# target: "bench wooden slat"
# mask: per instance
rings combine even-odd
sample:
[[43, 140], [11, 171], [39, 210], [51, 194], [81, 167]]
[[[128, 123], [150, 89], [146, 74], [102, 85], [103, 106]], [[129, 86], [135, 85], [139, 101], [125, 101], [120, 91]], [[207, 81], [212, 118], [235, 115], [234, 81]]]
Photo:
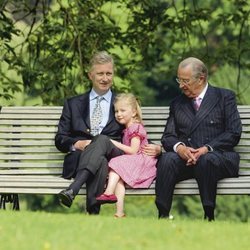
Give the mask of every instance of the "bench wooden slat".
[[[38, 176], [42, 176], [42, 175], [46, 176], [48, 175], [53, 176], [51, 175], [60, 176], [62, 175], [61, 167], [52, 167], [45, 169], [34, 164], [34, 165], [33, 169], [32, 167], [25, 169], [12, 168], [8, 169], [0, 169], [1, 175], [23, 175], [21, 176], [29, 175], [27, 176], [36, 174]], [[239, 172], [239, 176], [243, 176], [246, 177], [250, 176], [250, 170], [242, 170]]]
[[[64, 185], [68, 185], [72, 182], [66, 182], [68, 183], [62, 182], [55, 182], [57, 181], [51, 182], [47, 182], [35, 181], [37, 182], [32, 181], [20, 182], [11, 180], [12, 182], [13, 183], [1, 181], [1, 187], [13, 187], [20, 188], [18, 187], [27, 188], [63, 188], [66, 186]], [[246, 188], [250, 185], [247, 183], [235, 182], [237, 183], [229, 183], [231, 184], [225, 183], [219, 183], [217, 189], [223, 189]], [[198, 189], [197, 183], [188, 184], [186, 183], [182, 183], [184, 184], [179, 184], [174, 188], [179, 189]], [[153, 189], [154, 191], [154, 185], [148, 189]]]
[[[35, 134], [26, 136], [28, 135], [17, 134], [16, 139], [14, 134], [10, 134], [12, 135], [8, 135], [0, 136], [0, 146], [12, 146], [37, 145], [37, 146], [41, 145], [54, 145], [54, 135], [50, 135], [48, 134], [42, 138], [41, 139], [41, 135], [37, 135]], [[243, 148], [243, 146], [250, 146], [250, 139], [249, 141], [245, 140], [246, 141], [243, 140], [239, 142], [238, 147], [234, 148], [239, 152], [248, 152], [250, 148]], [[149, 132], [148, 137], [149, 139], [155, 141], [153, 142], [159, 143], [161, 138], [161, 134], [150, 134]]]
[[40, 127], [30, 126], [24, 127], [10, 126], [8, 127], [1, 127], [1, 132], [6, 133], [37, 133], [35, 132], [44, 133], [51, 133], [55, 134], [57, 130], [57, 127], [55, 126], [45, 127], [47, 126]]
[[[243, 195], [250, 194], [250, 192], [249, 188], [242, 188], [237, 189], [218, 189], [217, 192], [218, 195]], [[126, 189], [126, 194], [131, 195], [153, 195], [155, 194], [154, 190], [150, 189], [141, 190], [139, 189], [128, 189], [127, 191]], [[175, 189], [174, 191], [174, 195], [197, 195], [199, 194], [199, 190], [197, 189]]]
[[0, 175], [28, 175], [26, 176], [33, 175], [41, 176], [44, 175], [56, 176], [60, 176], [62, 175], [62, 171], [61, 167], [57, 169], [51, 168], [43, 169], [45, 168], [31, 168], [26, 170], [20, 169], [4, 169], [0, 170], [1, 174]]
[[[12, 120], [40, 120], [42, 122], [44, 120], [45, 116], [45, 114], [30, 113], [29, 115], [25, 114], [4, 114], [4, 112], [1, 116], [1, 119]], [[46, 115], [46, 119], [49, 120], [57, 120], [60, 118], [60, 114], [53, 114], [47, 113]]]
[[[60, 168], [61, 171], [62, 167], [62, 162], [63, 156], [60, 161], [54, 162], [34, 162], [35, 161], [29, 162], [14, 161], [10, 162], [0, 162], [0, 169], [9, 169], [7, 170], [14, 169], [19, 169], [19, 170], [27, 168], [38, 168], [45, 169]], [[2, 170], [0, 175], [1, 177], [2, 172]]]
[[14, 147], [0, 147], [0, 154], [3, 153], [9, 154], [18, 153], [58, 153], [58, 150], [54, 147], [21, 147], [22, 148], [18, 147], [12, 146]]
[[10, 106], [12, 107], [3, 106], [1, 110], [1, 113], [4, 114], [29, 114], [58, 114], [60, 115], [62, 111], [62, 106]]
[[[48, 142], [47, 144], [43, 144], [46, 142], [42, 141], [41, 145], [39, 140], [26, 141], [18, 141], [20, 140], [14, 141], [10, 141], [10, 143], [1, 144], [1, 139], [0, 142], [0, 146], [3, 145], [7, 147], [0, 147], [0, 154], [3, 153], [7, 154], [10, 153], [36, 153], [34, 152], [43, 153], [59, 153], [57, 149], [55, 148], [54, 144], [54, 140], [51, 139], [51, 141], [45, 141]], [[241, 159], [249, 159], [250, 148], [246, 147], [236, 147], [235, 150], [241, 154]], [[28, 147], [18, 147], [18, 145], [25, 145]], [[159, 143], [159, 140], [154, 140], [158, 143]], [[40, 147], [42, 146], [47, 146], [45, 147]], [[152, 138], [154, 138], [153, 135]]]
[[6, 134], [1, 134], [0, 140], [1, 139], [35, 139], [39, 140], [48, 139], [52, 139], [54, 138], [54, 134], [50, 133], [24, 133], [26, 134], [22, 133], [4, 133]]
[[[18, 193], [24, 193], [28, 190], [34, 190], [38, 191], [42, 193], [49, 193], [53, 191], [54, 194], [67, 187], [71, 182], [71, 180], [66, 180], [60, 177], [40, 178], [38, 180], [37, 176], [22, 179], [18, 176], [7, 178], [10, 176], [4, 176], [6, 177], [3, 181], [3, 177], [0, 178], [2, 184], [0, 188], [0, 192], [8, 188], [12, 189], [14, 194], [18, 189]], [[217, 190], [218, 194], [250, 194], [249, 183], [250, 179], [248, 176], [247, 178], [243, 177], [244, 178], [230, 178], [224, 179], [218, 182], [218, 188]], [[178, 183], [175, 189], [175, 194], [198, 194], [198, 187], [196, 182], [192, 179]], [[137, 189], [135, 190], [127, 189], [127, 194], [139, 194], [137, 193], [146, 194], [154, 194], [154, 182], [149, 189]], [[10, 179], [11, 181], [12, 184], [10, 184]]]
[[35, 161], [42, 160], [62, 160], [63, 158], [63, 156], [58, 154], [37, 154], [31, 153], [33, 154], [0, 154], [0, 159], [7, 160], [13, 160], [11, 161], [18, 160], [37, 160]]
[[[23, 194], [57, 194], [63, 189], [67, 188], [68, 186], [69, 185], [65, 185], [65, 186], [57, 188], [46, 188], [48, 189], [42, 188], [8, 188], [0, 187], [0, 193], [4, 193]], [[218, 196], [219, 195], [249, 195], [250, 193], [249, 189], [241, 188], [237, 189], [218, 189], [217, 192]], [[151, 189], [127, 189], [126, 192], [127, 195], [155, 195], [155, 191]], [[174, 191], [174, 195], [198, 195], [199, 193], [198, 189], [175, 189]], [[85, 189], [81, 189], [79, 193], [79, 195], [86, 195], [86, 191]]]
[[30, 140], [0, 140], [0, 146], [31, 146], [47, 146], [52, 147], [50, 146], [55, 146], [55, 142], [52, 140], [36, 140], [31, 142]]
[[51, 126], [57, 126], [58, 122], [58, 120], [46, 120], [46, 117], [42, 118], [44, 119], [43, 121], [39, 120], [26, 120], [4, 120], [0, 119], [0, 125], [13, 125], [18, 126], [27, 125], [31, 126], [29, 125], [46, 126], [44, 125]]
[[[20, 183], [17, 185], [21, 185], [25, 186], [27, 182], [34, 182], [34, 185], [40, 185], [39, 183], [44, 183], [42, 184], [43, 186], [45, 182], [52, 186], [57, 182], [65, 183], [66, 182], [71, 182], [71, 180], [67, 180], [59, 176], [42, 176], [32, 175], [28, 176], [16, 175], [9, 176], [11, 175], [0, 175], [0, 180], [6, 184], [4, 185], [10, 185], [10, 180], [14, 182]], [[229, 187], [227, 188], [234, 187], [232, 186], [238, 184], [243, 185], [240, 187], [242, 187], [248, 184], [250, 180], [250, 176], [246, 176], [241, 178], [226, 178], [219, 181], [218, 184], [219, 187]], [[183, 187], [190, 188], [198, 188], [196, 181], [193, 179], [187, 179], [189, 180], [182, 181], [178, 183], [176, 187], [179, 188]], [[150, 187], [153, 190], [155, 186], [155, 182], [154, 181]]]

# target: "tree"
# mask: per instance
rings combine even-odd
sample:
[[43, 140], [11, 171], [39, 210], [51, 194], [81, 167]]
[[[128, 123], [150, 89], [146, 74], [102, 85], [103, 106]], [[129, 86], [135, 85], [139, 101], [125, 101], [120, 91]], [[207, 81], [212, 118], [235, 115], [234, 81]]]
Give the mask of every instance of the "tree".
[[0, 8], [0, 24], [3, 30], [0, 34], [2, 39], [1, 46], [2, 67], [1, 78], [4, 87], [1, 94], [4, 98], [10, 98], [13, 93], [22, 90], [31, 97], [40, 97], [43, 104], [61, 104], [65, 97], [80, 93], [89, 87], [89, 83], [86, 73], [90, 56], [96, 50], [107, 50], [114, 54], [117, 66], [115, 89], [119, 91], [133, 91], [141, 96], [143, 103], [165, 105], [177, 94], [178, 88], [174, 80], [177, 64], [184, 57], [192, 55], [203, 59], [207, 64], [212, 75], [228, 65], [234, 70], [234, 79], [229, 79], [230, 83], [229, 87], [236, 91], [239, 103], [247, 101], [245, 95], [249, 93], [248, 82], [244, 81], [249, 78], [249, 42], [249, 18], [250, 8], [246, 0], [220, 1], [211, 0], [203, 2], [195, 0], [190, 1], [148, 0], [109, 0], [92, 1], [88, 0], [57, 0], [53, 1], [45, 0], [34, 0], [32, 1], [4, 1]]

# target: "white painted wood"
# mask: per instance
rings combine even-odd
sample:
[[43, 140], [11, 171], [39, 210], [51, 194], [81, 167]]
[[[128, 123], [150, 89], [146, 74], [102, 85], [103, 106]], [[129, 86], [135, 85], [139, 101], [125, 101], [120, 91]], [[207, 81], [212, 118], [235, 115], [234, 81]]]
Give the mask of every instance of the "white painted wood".
[[[72, 181], [61, 178], [62, 166], [64, 155], [55, 148], [54, 143], [54, 138], [62, 109], [62, 107], [44, 106], [37, 106], [31, 107], [27, 106], [19, 107], [2, 107], [0, 114], [0, 193], [35, 194], [56, 194], [69, 185]], [[240, 154], [241, 158], [239, 178], [229, 178], [219, 181], [217, 192], [219, 194], [250, 194], [250, 105], [238, 106], [243, 126], [242, 137], [239, 144], [236, 149]], [[155, 143], [160, 143], [161, 138], [169, 111], [168, 107], [142, 107], [143, 113], [144, 123], [151, 141]], [[181, 182], [176, 185], [175, 192], [176, 195], [189, 194], [198, 194], [198, 189], [196, 181], [192, 179]], [[134, 195], [154, 195], [154, 182], [149, 189], [131, 189], [127, 188], [127, 194]], [[79, 194], [86, 194], [84, 187]]]

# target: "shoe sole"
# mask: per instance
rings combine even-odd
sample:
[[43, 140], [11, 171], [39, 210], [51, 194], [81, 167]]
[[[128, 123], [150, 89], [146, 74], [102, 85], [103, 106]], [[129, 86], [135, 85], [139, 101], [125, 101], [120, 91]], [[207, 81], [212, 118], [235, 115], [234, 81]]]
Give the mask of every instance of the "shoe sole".
[[59, 193], [58, 195], [60, 204], [61, 204], [69, 208], [70, 208], [72, 204], [72, 200], [71, 202], [68, 197], [62, 193]]
[[102, 204], [100, 205], [105, 204], [113, 204], [117, 202], [117, 200], [97, 200], [98, 204]]

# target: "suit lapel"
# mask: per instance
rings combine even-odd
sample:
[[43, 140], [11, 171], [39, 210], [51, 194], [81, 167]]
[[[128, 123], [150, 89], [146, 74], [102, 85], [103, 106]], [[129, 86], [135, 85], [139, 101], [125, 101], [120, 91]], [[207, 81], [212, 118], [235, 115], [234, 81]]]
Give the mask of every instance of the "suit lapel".
[[190, 119], [190, 121], [193, 121], [195, 115], [195, 111], [192, 105], [192, 101], [191, 99], [186, 97], [185, 95], [181, 103], [181, 107], [183, 111], [184, 112], [186, 117]]
[[89, 93], [91, 92], [89, 92], [83, 95], [79, 98], [79, 102], [75, 105], [77, 105], [78, 112], [79, 110], [80, 117], [82, 117], [83, 121], [86, 125], [86, 126], [90, 128], [90, 123], [89, 100]]
[[219, 96], [217, 95], [215, 90], [213, 87], [209, 86], [208, 87], [208, 88], [200, 107], [194, 118], [191, 129], [190, 133], [192, 133], [200, 123], [210, 112], [217, 104], [219, 100]]
[[109, 111], [109, 116], [108, 121], [105, 127], [104, 126], [104, 130], [106, 126], [107, 127], [109, 123], [110, 123], [114, 121], [115, 113], [113, 104], [115, 97], [116, 96], [112, 93], [111, 101]]

